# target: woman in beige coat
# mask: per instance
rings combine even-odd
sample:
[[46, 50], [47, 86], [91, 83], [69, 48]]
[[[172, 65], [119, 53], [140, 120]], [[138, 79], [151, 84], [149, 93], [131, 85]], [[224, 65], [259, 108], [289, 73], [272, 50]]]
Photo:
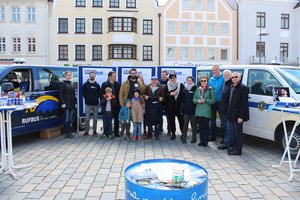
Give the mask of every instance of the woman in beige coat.
[[141, 140], [142, 124], [142, 123], [144, 120], [144, 109], [145, 103], [143, 97], [140, 96], [140, 90], [136, 89], [134, 91], [134, 96], [132, 99], [132, 110], [131, 108], [132, 113], [133, 129], [134, 127], [133, 134], [133, 140]]

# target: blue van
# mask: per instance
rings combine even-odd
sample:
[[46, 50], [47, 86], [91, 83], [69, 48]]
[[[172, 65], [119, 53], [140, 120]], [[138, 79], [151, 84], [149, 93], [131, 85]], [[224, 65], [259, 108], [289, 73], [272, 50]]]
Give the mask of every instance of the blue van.
[[[31, 100], [36, 99], [38, 103], [38, 106], [34, 108], [21, 111], [17, 111], [12, 114], [12, 130], [13, 136], [20, 135], [45, 129], [60, 125], [64, 122], [61, 118], [61, 110], [58, 97], [58, 87], [64, 76], [64, 72], [68, 70], [72, 72], [72, 80], [77, 90], [78, 84], [78, 73], [76, 67], [51, 66], [45, 65], [12, 64], [14, 65], [0, 65], [0, 85], [6, 82], [10, 82], [14, 85], [15, 91], [19, 91], [25, 94], [26, 98]], [[75, 115], [73, 119], [78, 119]]]

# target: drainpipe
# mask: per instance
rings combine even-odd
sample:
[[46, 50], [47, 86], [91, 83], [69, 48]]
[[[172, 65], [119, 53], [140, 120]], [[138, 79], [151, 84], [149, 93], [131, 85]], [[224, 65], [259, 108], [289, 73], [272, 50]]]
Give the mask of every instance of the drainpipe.
[[158, 64], [160, 67], [161, 63], [161, 48], [160, 50], [161, 44], [161, 13], [158, 14], [159, 22], [159, 34], [158, 41], [159, 39], [158, 44], [159, 44], [158, 53], [158, 62], [159, 60]]

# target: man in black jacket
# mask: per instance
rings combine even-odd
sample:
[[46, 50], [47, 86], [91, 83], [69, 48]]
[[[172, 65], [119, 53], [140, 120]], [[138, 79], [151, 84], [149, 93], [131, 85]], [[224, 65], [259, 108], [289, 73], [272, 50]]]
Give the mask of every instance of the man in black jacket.
[[108, 74], [108, 80], [102, 83], [101, 90], [101, 99], [105, 94], [105, 90], [108, 86], [109, 87], [112, 89], [112, 95], [116, 98], [117, 104], [114, 109], [115, 109], [113, 113], [114, 125], [114, 137], [119, 137], [119, 119], [118, 117], [120, 109], [119, 98], [120, 85], [116, 80], [116, 72], [112, 71], [111, 70]]
[[228, 150], [228, 154], [231, 155], [241, 155], [242, 153], [243, 141], [243, 122], [248, 121], [249, 119], [248, 93], [248, 87], [241, 83], [241, 75], [237, 72], [233, 72], [231, 76], [231, 77], [233, 84], [231, 88], [230, 93], [228, 108], [228, 118], [229, 122], [227, 128], [231, 128], [232, 125], [233, 135], [233, 144], [232, 142], [233, 147], [229, 149]]
[[96, 79], [96, 73], [94, 72], [90, 72], [89, 77], [89, 79], [82, 85], [83, 96], [85, 100], [85, 131], [84, 135], [86, 136], [89, 135], [90, 123], [90, 116], [91, 110], [93, 113], [93, 135], [97, 135], [96, 129], [97, 129], [98, 110], [99, 106], [100, 92], [100, 85], [96, 82], [95, 77]]

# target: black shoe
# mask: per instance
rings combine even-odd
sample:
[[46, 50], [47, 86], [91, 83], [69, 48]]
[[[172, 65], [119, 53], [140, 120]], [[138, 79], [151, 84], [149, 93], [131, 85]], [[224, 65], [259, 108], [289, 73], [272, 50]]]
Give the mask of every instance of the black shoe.
[[228, 153], [232, 151], [235, 151], [235, 148], [231, 147], [227, 149], [227, 151]]
[[224, 140], [222, 139], [220, 142], [220, 144], [224, 144]]
[[171, 136], [171, 132], [169, 130], [167, 133], [167, 136]]
[[74, 137], [71, 133], [67, 133], [66, 136], [66, 138], [74, 138]]
[[186, 144], [188, 142], [186, 140], [182, 140], [182, 143]]
[[209, 138], [208, 142], [209, 141], [216, 141], [216, 138]]
[[216, 147], [220, 150], [225, 150], [229, 148], [223, 145], [221, 146]]
[[189, 142], [193, 144], [194, 143], [196, 143], [196, 139], [193, 139]]
[[89, 135], [88, 132], [86, 132], [82, 135], [87, 136]]
[[159, 136], [157, 136], [159, 135], [155, 136], [155, 140], [159, 140]]
[[176, 139], [176, 138], [175, 134], [172, 134], [171, 138], [169, 139], [174, 140]]
[[205, 144], [203, 142], [199, 142], [198, 145], [199, 146], [203, 146]]
[[208, 145], [206, 142], [204, 145], [203, 143], [203, 147], [207, 147]]
[[115, 132], [114, 135], [114, 137], [120, 137], [119, 133], [117, 132]]
[[231, 150], [233, 151], [229, 151], [228, 154], [229, 155], [242, 155], [241, 151], [235, 150]]
[[96, 135], [94, 136], [98, 135], [96, 131], [92, 133], [94, 134], [92, 135]]

